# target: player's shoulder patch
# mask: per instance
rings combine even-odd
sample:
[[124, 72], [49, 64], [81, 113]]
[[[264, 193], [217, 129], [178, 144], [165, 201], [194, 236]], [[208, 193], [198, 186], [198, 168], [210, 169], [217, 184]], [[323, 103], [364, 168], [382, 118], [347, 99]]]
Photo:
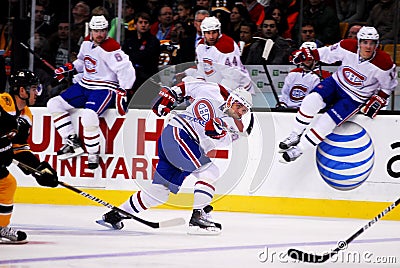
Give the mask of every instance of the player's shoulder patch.
[[0, 95], [0, 105], [3, 109], [5, 111], [8, 113], [13, 114], [15, 114], [16, 110], [15, 111], [15, 106], [14, 101], [9, 93], [3, 93], [1, 94]]
[[339, 42], [340, 46], [341, 47], [346, 50], [355, 53], [357, 53], [358, 45], [358, 43], [356, 39], [345, 39]]
[[87, 35], [84, 39], [84, 41], [92, 41], [90, 39], [90, 35]]
[[292, 73], [299, 73], [303, 72], [303, 69], [299, 67], [293, 69], [289, 72]]
[[230, 37], [223, 34], [221, 36], [216, 43], [215, 46], [221, 53], [230, 53], [234, 51], [234, 40]]
[[393, 62], [389, 54], [377, 48], [375, 57], [371, 60], [371, 64], [373, 64], [379, 68], [385, 71], [390, 70], [393, 66], [394, 63]]
[[105, 51], [110, 52], [120, 49], [120, 45], [115, 39], [111, 38], [108, 38], [99, 46], [105, 50]]

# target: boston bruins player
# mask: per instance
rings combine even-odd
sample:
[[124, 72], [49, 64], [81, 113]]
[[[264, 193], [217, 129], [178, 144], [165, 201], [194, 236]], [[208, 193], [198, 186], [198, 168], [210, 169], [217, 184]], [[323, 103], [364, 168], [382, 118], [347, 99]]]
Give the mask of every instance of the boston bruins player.
[[[41, 174], [32, 174], [41, 186], [56, 187], [58, 184], [58, 179], [56, 171], [46, 162], [40, 162], [37, 158], [31, 151], [27, 142], [33, 118], [28, 105], [33, 105], [41, 91], [38, 78], [35, 74], [27, 70], [22, 70], [16, 72], [10, 76], [9, 81], [10, 86], [9, 93], [1, 93], [0, 96], [0, 243], [13, 243], [17, 244], [26, 243], [27, 236], [25, 232], [17, 230], [8, 226], [10, 221], [13, 210], [13, 201], [16, 188], [16, 180], [13, 175], [9, 172], [8, 167], [14, 158], [15, 159], [42, 172]], [[21, 170], [27, 175], [32, 173], [26, 170]]]

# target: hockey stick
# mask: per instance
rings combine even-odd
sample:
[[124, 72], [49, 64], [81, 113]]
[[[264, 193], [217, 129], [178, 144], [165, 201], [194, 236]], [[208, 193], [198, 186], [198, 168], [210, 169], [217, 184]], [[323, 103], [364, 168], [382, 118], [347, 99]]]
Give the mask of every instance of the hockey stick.
[[[34, 57], [38, 59], [39, 60], [50, 69], [51, 69], [53, 72], [56, 68], [49, 63], [49, 62], [42, 58], [39, 54], [34, 51], [29, 47], [25, 44], [21, 42], [18, 43], [29, 52], [34, 55]], [[66, 77], [62, 74], [58, 74], [56, 78], [59, 82], [60, 81]]]
[[369, 228], [381, 218], [383, 217], [397, 206], [400, 202], [400, 198], [390, 205], [373, 219], [370, 221], [345, 241], [338, 241], [338, 247], [334, 249], [330, 252], [323, 255], [318, 255], [304, 252], [300, 250], [296, 249], [289, 249], [288, 254], [291, 258], [305, 262], [314, 263], [321, 263], [325, 262], [340, 251], [346, 249], [349, 243], [350, 243], [356, 238]]
[[265, 60], [262, 64], [265, 72], [267, 76], [267, 78], [271, 88], [271, 90], [278, 105], [279, 101], [279, 97], [276, 90], [266, 64], [266, 62], [268, 58], [271, 51], [272, 47], [274, 44], [274, 42], [270, 39], [266, 39], [258, 37], [253, 37], [256, 38], [261, 39], [266, 41], [263, 52], [262, 57]]
[[[152, 228], [160, 228], [177, 226], [185, 224], [185, 220], [182, 218], [177, 218], [159, 222], [152, 222], [142, 219], [111, 204], [101, 199], [72, 186], [62, 181], [58, 181], [58, 184], [82, 196], [102, 205], [108, 208], [116, 211], [123, 215], [128, 217], [139, 222]], [[12, 162], [21, 168], [28, 170], [39, 175], [43, 173], [29, 166], [14, 159]]]

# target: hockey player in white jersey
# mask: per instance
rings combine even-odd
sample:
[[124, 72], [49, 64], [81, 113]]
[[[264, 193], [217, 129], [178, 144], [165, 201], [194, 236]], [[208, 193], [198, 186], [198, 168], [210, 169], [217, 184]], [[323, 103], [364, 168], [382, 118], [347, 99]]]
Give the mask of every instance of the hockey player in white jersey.
[[81, 79], [70, 87], [64, 92], [48, 101], [47, 107], [53, 118], [54, 124], [57, 130], [64, 140], [65, 144], [57, 153], [58, 159], [63, 160], [83, 154], [84, 152], [79, 139], [74, 130], [69, 112], [74, 108], [84, 108], [82, 112], [83, 138], [88, 155], [88, 169], [96, 169], [99, 164], [100, 138], [99, 123], [99, 116], [115, 101], [117, 111], [120, 115], [124, 115], [127, 110], [126, 95], [127, 90], [131, 88], [135, 80], [135, 71], [127, 55], [122, 51], [118, 42], [111, 38], [107, 37], [108, 29], [108, 22], [104, 16], [93, 16], [89, 23], [90, 35], [82, 44], [76, 60], [72, 64], [70, 63], [55, 70], [56, 75], [75, 70], [79, 73], [83, 74]]
[[[380, 109], [386, 105], [387, 99], [398, 83], [395, 74], [395, 65], [388, 54], [378, 48], [379, 42], [379, 35], [375, 28], [363, 26], [357, 34], [357, 40], [351, 39], [345, 39], [331, 46], [314, 49], [303, 48], [298, 52], [293, 60], [296, 64], [311, 59], [315, 59], [327, 63], [342, 62], [335, 73], [317, 85], [310, 94], [305, 97], [296, 116], [294, 129], [286, 139], [278, 145], [283, 151], [282, 162], [292, 162], [302, 155], [305, 150], [316, 147], [325, 137], [333, 131], [335, 127], [339, 126], [359, 111], [372, 118], [376, 116]], [[326, 109], [315, 124], [302, 136], [307, 126], [311, 123], [315, 116], [322, 108]]]
[[[277, 108], [299, 108], [305, 96], [309, 94], [312, 89], [320, 82], [331, 75], [328, 71], [322, 70], [319, 62], [314, 59], [310, 59], [299, 64], [297, 68], [291, 70], [285, 79], [284, 84], [282, 88], [278, 103]], [[300, 49], [305, 48], [313, 49], [317, 49], [317, 46], [315, 42], [305, 42], [301, 45]]]
[[221, 34], [221, 22], [215, 17], [206, 17], [202, 22], [200, 26], [203, 34], [203, 37], [196, 48], [196, 54], [197, 64], [196, 68], [190, 68], [184, 72], [186, 75], [210, 82], [218, 83], [230, 89], [240, 86], [249, 92], [254, 93], [254, 90], [251, 79], [248, 72], [242, 63], [240, 58], [241, 54], [238, 46], [232, 38], [224, 34]]
[[[215, 191], [215, 182], [220, 176], [219, 168], [211, 161], [207, 154], [211, 149], [230, 146], [233, 140], [238, 138], [237, 132], [243, 132], [244, 127], [241, 119], [250, 109], [252, 105], [252, 99], [251, 94], [242, 88], [238, 88], [228, 93], [228, 90], [219, 84], [198, 81], [194, 82], [181, 83], [171, 88], [164, 87], [159, 93], [159, 98], [152, 107], [157, 116], [165, 116], [172, 110], [175, 102], [181, 103], [184, 97], [189, 96], [193, 97], [193, 102], [181, 113], [174, 113], [168, 124], [164, 129], [158, 142], [158, 153], [159, 159], [153, 179], [152, 185], [148, 189], [139, 191], [131, 196], [120, 208], [132, 214], [138, 213], [166, 202], [171, 192], [177, 194], [184, 180], [190, 173], [197, 178], [194, 188], [194, 197], [193, 212], [189, 224], [189, 234], [219, 234], [221, 230], [221, 224], [214, 222], [209, 214], [213, 209], [210, 204]], [[123, 226], [122, 219], [125, 219], [117, 212], [113, 210], [103, 215], [103, 220], [97, 222], [120, 230]]]

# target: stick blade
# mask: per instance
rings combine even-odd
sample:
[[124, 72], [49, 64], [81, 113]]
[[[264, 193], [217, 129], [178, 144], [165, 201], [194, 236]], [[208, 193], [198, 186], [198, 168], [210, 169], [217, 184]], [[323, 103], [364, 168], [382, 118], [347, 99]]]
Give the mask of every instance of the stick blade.
[[173, 227], [183, 225], [186, 223], [185, 219], [181, 218], [175, 218], [173, 219], [167, 220], [159, 222], [159, 228]]
[[312, 263], [323, 263], [327, 261], [332, 255], [331, 253], [326, 254], [322, 255], [318, 255], [307, 253], [297, 249], [289, 249], [288, 252], [288, 256], [292, 258], [303, 262]]

